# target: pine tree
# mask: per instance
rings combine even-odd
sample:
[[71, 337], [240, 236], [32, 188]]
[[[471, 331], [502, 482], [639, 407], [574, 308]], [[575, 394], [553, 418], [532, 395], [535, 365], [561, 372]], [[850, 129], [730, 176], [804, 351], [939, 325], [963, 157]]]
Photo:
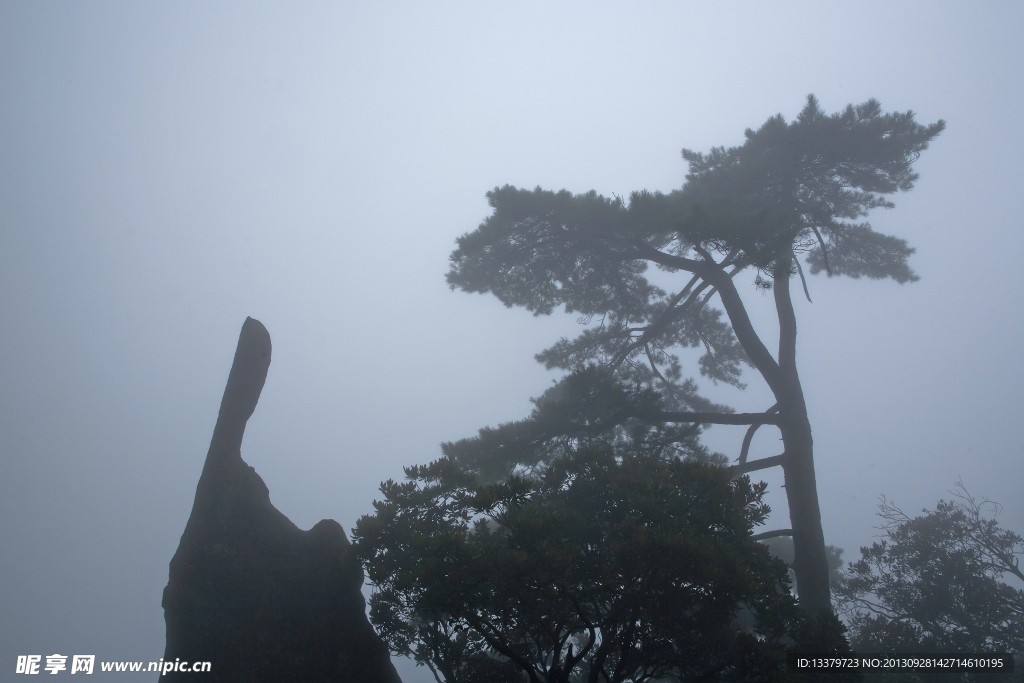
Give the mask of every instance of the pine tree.
[[[748, 129], [742, 146], [682, 153], [690, 168], [683, 188], [670, 193], [638, 191], [626, 199], [504, 186], [487, 194], [493, 212], [476, 230], [458, 238], [447, 279], [452, 289], [493, 294], [507, 306], [521, 306], [540, 316], [562, 306], [585, 322], [600, 321], [573, 340], [563, 339], [537, 357], [547, 367], [567, 370], [566, 378], [540, 398], [531, 418], [482, 431], [477, 438], [444, 445], [446, 455], [490, 477], [547, 462], [582, 444], [593, 440], [660, 448], [666, 456], [714, 460], [698, 440], [702, 424], [748, 425], [736, 474], [778, 465], [783, 468], [792, 526], [794, 565], [802, 607], [813, 612], [830, 609], [828, 569], [815, 480], [812, 433], [796, 363], [796, 319], [791, 297], [791, 280], [798, 276], [809, 299], [801, 256], [811, 272], [910, 282], [918, 279], [907, 263], [913, 251], [904, 240], [875, 232], [863, 219], [872, 209], [893, 207], [886, 195], [910, 190], [918, 177], [912, 163], [945, 126], [943, 120], [926, 126], [916, 123], [913, 113], [885, 113], [874, 99], [827, 116], [812, 95], [793, 123], [774, 115], [756, 131]], [[700, 396], [695, 380], [685, 375], [678, 351], [696, 347], [705, 349], [698, 363], [701, 376], [739, 386], [743, 363], [754, 367], [774, 394], [776, 403], [759, 414], [737, 414]], [[779, 323], [778, 354], [773, 356], [753, 326], [736, 284], [740, 273], [752, 274], [754, 287], [772, 292]], [[784, 453], [748, 463], [745, 453], [755, 430], [766, 423], [779, 427]], [[650, 264], [682, 277], [674, 291], [663, 291], [644, 275]], [[726, 314], [710, 307], [716, 294]]]

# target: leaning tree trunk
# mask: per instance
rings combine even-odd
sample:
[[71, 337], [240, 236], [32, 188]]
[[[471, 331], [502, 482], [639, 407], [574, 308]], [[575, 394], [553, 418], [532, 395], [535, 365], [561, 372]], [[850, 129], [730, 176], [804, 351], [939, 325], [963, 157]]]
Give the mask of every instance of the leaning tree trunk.
[[796, 576], [801, 605], [808, 611], [815, 612], [831, 609], [828, 567], [819, 507], [813, 458], [813, 442], [810, 424], [796, 365], [796, 320], [790, 293], [791, 256], [787, 253], [776, 265], [777, 270], [773, 287], [780, 327], [779, 348], [780, 388], [775, 391], [779, 409], [779, 424], [784, 446], [783, 470], [793, 532], [794, 552], [793, 570]]
[[779, 400], [779, 424], [786, 455], [782, 465], [793, 533], [794, 553], [793, 569], [796, 579], [801, 606], [812, 613], [831, 609], [828, 567], [816, 487], [811, 430], [795, 370], [791, 375], [795, 386], [794, 396]]
[[775, 360], [762, 342], [754, 329], [732, 280], [726, 272], [714, 267], [699, 273], [717, 288], [737, 338], [753, 364], [763, 376], [775, 396], [778, 407], [778, 422], [784, 445], [782, 464], [790, 513], [795, 555], [793, 567], [802, 608], [813, 613], [831, 609], [828, 570], [815, 478], [811, 429], [795, 362], [796, 324], [789, 288], [791, 258], [788, 254], [779, 258], [774, 283], [775, 300], [780, 324], [779, 360]]

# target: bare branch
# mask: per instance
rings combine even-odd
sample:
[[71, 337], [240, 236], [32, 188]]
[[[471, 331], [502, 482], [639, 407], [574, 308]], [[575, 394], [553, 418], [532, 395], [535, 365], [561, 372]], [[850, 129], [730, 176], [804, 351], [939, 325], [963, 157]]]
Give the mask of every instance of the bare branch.
[[737, 425], [768, 424], [778, 424], [778, 415], [767, 415], [763, 413], [723, 413], [701, 412], [646, 412], [633, 414], [632, 416], [647, 422], [684, 422], [706, 424]]
[[[739, 459], [739, 464], [741, 465], [745, 463], [747, 459], [750, 446], [755, 433], [761, 425], [760, 423], [751, 425], [744, 437], [741, 448]], [[778, 411], [778, 404], [776, 404], [764, 412], [766, 414], [776, 414]]]
[[757, 541], [780, 537], [793, 536], [793, 529], [780, 529], [761, 533], [751, 536], [751, 540]]
[[610, 362], [611, 367], [617, 367], [635, 350], [649, 343], [652, 337], [659, 333], [675, 315], [689, 307], [699, 296], [702, 291], [710, 285], [706, 282], [702, 282], [688, 295], [683, 303], [679, 306], [679, 302], [683, 294], [687, 292], [698, 278], [694, 276], [688, 285], [675, 296], [664, 313], [656, 320], [644, 328], [643, 334], [634, 341], [618, 352]]
[[741, 250], [739, 248], [735, 248], [727, 254], [727, 255], [719, 265], [720, 267], [724, 267], [731, 264], [733, 259], [740, 254]]
[[826, 271], [829, 276], [833, 275], [831, 268], [825, 243], [817, 227], [812, 225], [812, 229], [817, 239], [822, 250], [823, 260], [824, 266]]
[[694, 244], [693, 249], [706, 261], [712, 264], [717, 265], [714, 260], [710, 253], [698, 244]]
[[697, 310], [703, 309], [707, 304], [711, 297], [718, 291], [716, 287], [712, 287], [707, 293], [701, 301], [700, 305]]
[[786, 457], [786, 452], [778, 455], [747, 462], [740, 465], [736, 465], [729, 468], [733, 478], [737, 477], [743, 474], [784, 464]]
[[701, 276], [709, 270], [709, 264], [686, 258], [664, 253], [643, 242], [639, 242], [634, 245], [637, 251], [625, 258], [632, 259], [646, 259], [672, 269], [687, 271]]
[[793, 252], [793, 259], [803, 286], [803, 289], [808, 302], [813, 303], [809, 294], [808, 286], [799, 260]]

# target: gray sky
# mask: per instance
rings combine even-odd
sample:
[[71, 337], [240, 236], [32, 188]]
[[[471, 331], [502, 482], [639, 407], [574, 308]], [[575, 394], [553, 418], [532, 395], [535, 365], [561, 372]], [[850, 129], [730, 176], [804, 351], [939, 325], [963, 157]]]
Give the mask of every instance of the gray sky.
[[[242, 450], [269, 486], [274, 504], [303, 529], [328, 516], [348, 529], [370, 509], [380, 481], [439, 455], [438, 444], [523, 415], [555, 376], [533, 362], [533, 354], [578, 329], [573, 317], [535, 318], [490, 298], [449, 292], [443, 278], [454, 239], [488, 215], [484, 192], [500, 184], [625, 194], [635, 189], [672, 190], [687, 171], [678, 151], [742, 143], [742, 131], [779, 112], [792, 119], [813, 92], [828, 112], [875, 96], [886, 110], [914, 110], [922, 124], [945, 118], [949, 128], [918, 161], [919, 186], [871, 222], [917, 246], [915, 284], [811, 278], [812, 304], [798, 302], [799, 362], [815, 437], [818, 481], [827, 542], [846, 548], [848, 560], [872, 539], [877, 495], [884, 494], [911, 511], [935, 504], [960, 476], [971, 492], [1004, 503], [1003, 524], [1024, 533], [1024, 361], [1020, 352], [1024, 309], [1017, 272], [1022, 258], [1022, 6], [1018, 3], [859, 2], [855, 3], [304, 3], [0, 3], [0, 577], [0, 680], [8, 679], [17, 654], [92, 653], [102, 660], [153, 660], [163, 655], [162, 587], [189, 512], [241, 324], [248, 314], [264, 322], [274, 340], [274, 363]], [[746, 392], [706, 388], [741, 410], [764, 410], [772, 401], [755, 373]], [[743, 293], [765, 338], [773, 336], [771, 304], [750, 287]], [[734, 457], [742, 428], [717, 427], [708, 441]], [[789, 526], [778, 477], [768, 472], [777, 526]], [[755, 444], [760, 454], [776, 453], [778, 437], [765, 429]], [[399, 666], [407, 683], [430, 680], [425, 671]]]

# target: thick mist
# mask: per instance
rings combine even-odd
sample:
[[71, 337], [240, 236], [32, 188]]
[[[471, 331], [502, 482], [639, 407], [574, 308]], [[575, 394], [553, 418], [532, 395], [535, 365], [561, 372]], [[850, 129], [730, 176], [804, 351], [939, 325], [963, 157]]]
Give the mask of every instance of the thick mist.
[[[161, 591], [191, 507], [238, 334], [247, 315], [264, 322], [274, 341], [273, 363], [241, 451], [268, 484], [273, 504], [304, 530], [326, 517], [349, 529], [371, 509], [379, 482], [439, 456], [438, 444], [529, 413], [530, 401], [555, 380], [532, 356], [578, 328], [575, 315], [537, 318], [487, 297], [451, 292], [443, 281], [454, 240], [489, 214], [484, 192], [503, 184], [625, 196], [638, 189], [670, 191], [685, 181], [680, 149], [741, 144], [743, 131], [780, 112], [790, 120], [813, 92], [828, 112], [875, 97], [886, 111], [913, 109], [922, 124], [945, 118], [948, 127], [916, 164], [918, 186], [869, 218], [876, 230], [908, 239], [920, 281], [906, 285], [819, 275], [808, 279], [813, 303], [797, 298], [798, 362], [814, 433], [818, 489], [827, 543], [845, 548], [848, 560], [873, 539], [877, 497], [884, 494], [910, 512], [934, 505], [960, 477], [970, 493], [1003, 503], [1002, 524], [1024, 534], [1023, 299], [1017, 275], [1024, 254], [1021, 66], [1024, 11], [1017, 3], [790, 3], [769, 7], [760, 3], [436, 4], [77, 3], [42, 4], [0, 3], [0, 577], [0, 679], [8, 680], [18, 654], [95, 654], [98, 660], [157, 660], [165, 646]], [[756, 372], [743, 392], [701, 382], [708, 395], [741, 411], [761, 411], [773, 403]], [[740, 290], [765, 340], [775, 335], [772, 303], [746, 281]], [[780, 473], [764, 471], [777, 527], [789, 526]], [[737, 456], [743, 428], [714, 427], [706, 441], [731, 457]], [[777, 431], [760, 430], [751, 456], [777, 454]], [[429, 672], [396, 662], [406, 683], [431, 680]]]

